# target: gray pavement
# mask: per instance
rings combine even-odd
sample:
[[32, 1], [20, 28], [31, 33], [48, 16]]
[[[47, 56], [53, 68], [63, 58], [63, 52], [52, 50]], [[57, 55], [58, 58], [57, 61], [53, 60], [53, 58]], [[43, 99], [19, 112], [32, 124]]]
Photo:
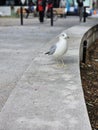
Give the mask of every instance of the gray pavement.
[[28, 67], [42, 47], [43, 46], [45, 46], [48, 41], [50, 41], [64, 30], [74, 25], [75, 25], [79, 24], [77, 16], [73, 21], [73, 17], [69, 17], [66, 19], [59, 19], [55, 22], [53, 27], [51, 27], [49, 21], [45, 21], [45, 23], [44, 24], [40, 24], [38, 20], [38, 18], [30, 19], [24, 19], [24, 26], [21, 26], [20, 23], [20, 19], [10, 18], [0, 18], [0, 61], [0, 73], [3, 75], [0, 75], [0, 110], [1, 110], [6, 101], [10, 94], [12, 90], [20, 79], [24, 72]]
[[[79, 23], [79, 18], [75, 16], [73, 17], [69, 17], [65, 19], [58, 19], [52, 28], [49, 23], [45, 21], [45, 23], [40, 25], [38, 19], [28, 19], [30, 20], [25, 19], [24, 26], [20, 26], [19, 19], [15, 20], [16, 19], [7, 19], [3, 22], [1, 22], [5, 19], [0, 19], [0, 58], [0, 74], [1, 72], [0, 79], [0, 110], [1, 108], [0, 117], [0, 130], [91, 130], [84, 99], [81, 84], [79, 66], [79, 54], [80, 40], [83, 34], [89, 27], [87, 27], [87, 23]], [[43, 55], [53, 43], [58, 39], [56, 38], [60, 33], [68, 28], [66, 32], [71, 37], [68, 42], [69, 46], [68, 53], [64, 57], [65, 67], [60, 66], [58, 67], [56, 61], [51, 57]], [[73, 27], [74, 25], [81, 25], [79, 26]], [[91, 26], [88, 19], [89, 26]], [[69, 27], [73, 28], [68, 29]]]

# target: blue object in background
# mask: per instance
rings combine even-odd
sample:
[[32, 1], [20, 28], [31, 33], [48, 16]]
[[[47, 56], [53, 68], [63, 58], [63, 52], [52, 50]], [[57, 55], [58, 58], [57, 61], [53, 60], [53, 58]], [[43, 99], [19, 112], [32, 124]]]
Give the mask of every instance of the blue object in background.
[[70, 10], [70, 4], [68, 0], [66, 0], [66, 6], [68, 13]]
[[77, 13], [78, 13], [78, 7], [76, 5], [74, 8], [74, 12]]
[[91, 9], [90, 12], [91, 16], [93, 13], [93, 9]]

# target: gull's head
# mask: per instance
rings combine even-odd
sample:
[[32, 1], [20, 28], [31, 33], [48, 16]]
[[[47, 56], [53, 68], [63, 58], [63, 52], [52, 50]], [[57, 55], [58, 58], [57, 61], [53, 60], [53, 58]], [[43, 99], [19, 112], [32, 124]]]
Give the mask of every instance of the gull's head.
[[62, 39], [68, 39], [69, 38], [66, 33], [62, 32], [64, 33], [61, 33], [59, 38]]

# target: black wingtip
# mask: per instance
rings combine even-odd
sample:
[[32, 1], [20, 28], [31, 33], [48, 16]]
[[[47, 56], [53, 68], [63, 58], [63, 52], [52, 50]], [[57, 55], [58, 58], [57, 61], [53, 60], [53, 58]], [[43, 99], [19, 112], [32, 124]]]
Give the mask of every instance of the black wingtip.
[[49, 52], [46, 52], [45, 55], [49, 54]]

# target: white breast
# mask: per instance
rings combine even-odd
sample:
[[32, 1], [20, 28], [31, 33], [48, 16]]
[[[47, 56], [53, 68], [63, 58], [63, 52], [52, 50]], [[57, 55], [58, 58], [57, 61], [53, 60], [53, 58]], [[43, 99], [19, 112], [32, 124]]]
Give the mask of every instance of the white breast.
[[56, 44], [57, 46], [55, 53], [52, 55], [55, 57], [59, 57], [63, 55], [64, 55], [64, 52], [65, 54], [68, 48], [67, 43], [68, 42], [64, 39], [60, 39], [58, 43]]

